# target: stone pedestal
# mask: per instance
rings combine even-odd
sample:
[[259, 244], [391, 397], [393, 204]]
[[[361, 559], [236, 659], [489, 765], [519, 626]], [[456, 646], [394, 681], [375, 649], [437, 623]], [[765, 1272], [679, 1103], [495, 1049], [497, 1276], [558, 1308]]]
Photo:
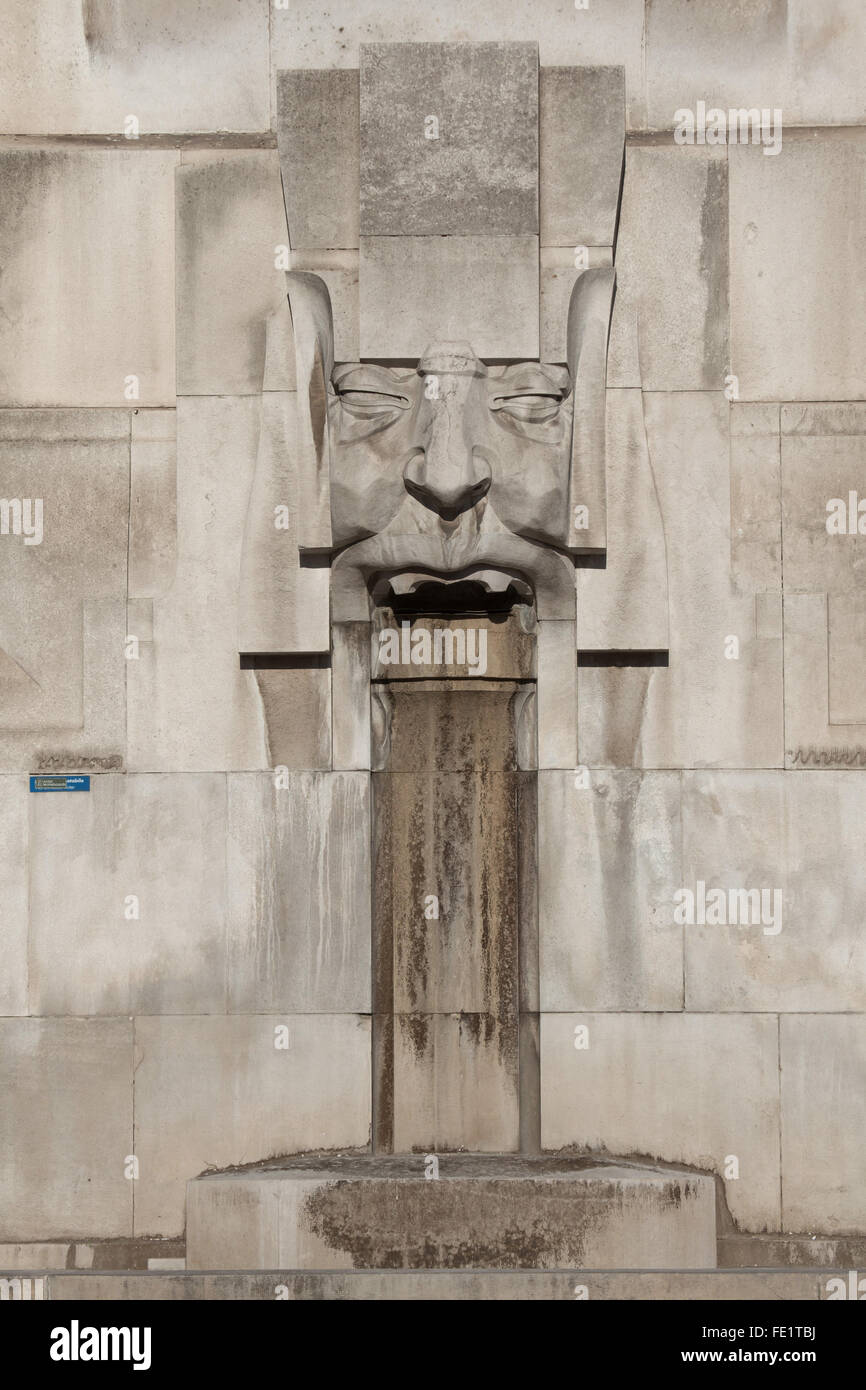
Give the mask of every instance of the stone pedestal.
[[602, 1166], [577, 1158], [500, 1155], [445, 1155], [438, 1158], [438, 1177], [427, 1177], [435, 1161], [431, 1156], [352, 1156], [299, 1158], [270, 1169], [206, 1176], [189, 1182], [187, 1192], [187, 1269], [264, 1269], [708, 1269], [716, 1266], [715, 1184], [711, 1178], [693, 1173], [614, 1164]]

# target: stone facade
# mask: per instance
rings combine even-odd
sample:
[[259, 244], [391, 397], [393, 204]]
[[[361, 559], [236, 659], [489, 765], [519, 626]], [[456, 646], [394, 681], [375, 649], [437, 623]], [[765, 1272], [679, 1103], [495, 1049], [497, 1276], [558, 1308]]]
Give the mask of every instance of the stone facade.
[[[197, 22], [166, 0], [64, 9], [62, 23], [2, 0], [0, 18], [19, 55], [0, 85], [0, 491], [2, 495], [0, 673], [0, 1250], [185, 1236], [187, 1183], [206, 1173], [309, 1152], [369, 1151], [385, 1049], [391, 1060], [396, 1148], [516, 1149], [529, 1143], [517, 1103], [532, 1102], [541, 1150], [687, 1168], [716, 1179], [736, 1233], [842, 1238], [866, 1236], [862, 1149], [866, 1063], [866, 960], [861, 825], [866, 803], [866, 519], [866, 232], [866, 13], [858, 0], [754, 4], [748, 37], [729, 7], [684, 0], [624, 0], [616, 6], [452, 0], [411, 11], [395, 0], [296, 0], [290, 8], [203, 0]], [[500, 763], [404, 766], [384, 743], [365, 613], [328, 561], [341, 545], [339, 506], [312, 465], [315, 366], [288, 309], [286, 272], [325, 283], [333, 311], [333, 361], [372, 360], [397, 373], [438, 340], [465, 340], [493, 372], [538, 358], [582, 380], [585, 497], [594, 499], [583, 543], [567, 530], [575, 475], [550, 546], [575, 572], [567, 597], [540, 582], [534, 666], [503, 637], [488, 675], [502, 707], [531, 679], [532, 750], [520, 711]], [[433, 955], [427, 992], [413, 998], [397, 940], [387, 1010], [377, 969], [376, 865], [407, 857], [429, 776], [484, 825], [506, 925], [526, 969], [506, 1007], [459, 953]], [[781, 141], [677, 141], [674, 130], [700, 106], [781, 111]], [[573, 347], [568, 302], [617, 275], [605, 379]], [[87, 795], [31, 795], [27, 774], [89, 774]], [[504, 841], [529, 858], [538, 894], [516, 906], [518, 874], [496, 857]], [[449, 832], [429, 828], [432, 877], [460, 858]], [[42, 502], [40, 542], [15, 523], [14, 499]], [[467, 1071], [464, 1038], [470, 1013], [491, 1029]], [[537, 843], [518, 842], [528, 799]], [[389, 837], [377, 842], [377, 808], [386, 805]], [[493, 119], [504, 92], [513, 123]], [[532, 535], [553, 534], [541, 507]], [[462, 912], [475, 911], [458, 870]]]

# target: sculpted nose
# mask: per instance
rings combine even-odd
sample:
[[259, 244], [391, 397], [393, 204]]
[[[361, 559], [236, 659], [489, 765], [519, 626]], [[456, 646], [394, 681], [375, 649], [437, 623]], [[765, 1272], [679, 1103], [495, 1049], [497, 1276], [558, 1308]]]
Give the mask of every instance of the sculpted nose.
[[432, 422], [428, 438], [413, 450], [404, 468], [404, 480], [407, 491], [424, 505], [446, 519], [451, 519], [473, 506], [488, 492], [491, 482], [491, 469], [484, 455], [461, 438], [454, 439], [447, 414], [444, 410]]

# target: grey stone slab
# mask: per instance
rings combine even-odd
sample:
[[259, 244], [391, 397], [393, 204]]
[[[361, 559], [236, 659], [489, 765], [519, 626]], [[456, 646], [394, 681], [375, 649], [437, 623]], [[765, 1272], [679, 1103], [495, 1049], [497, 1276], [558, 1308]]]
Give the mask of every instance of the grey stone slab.
[[268, 318], [282, 308], [285, 301], [288, 240], [277, 153], [273, 150], [186, 152], [177, 172], [177, 390], [180, 395], [214, 394], [234, 395], [258, 393], [263, 387]]
[[0, 1238], [4, 1241], [48, 1241], [59, 1238], [128, 1236], [132, 1230], [133, 1184], [123, 1175], [132, 1131], [132, 1024], [125, 1019], [4, 1019], [0, 1019], [0, 1088], [3, 1094], [4, 1122], [0, 1136]]
[[28, 875], [29, 871], [28, 784], [22, 776], [0, 776], [0, 900], [4, 905], [2, 927], [2, 968], [0, 972], [0, 1016], [26, 1015], [28, 1011], [27, 995], [29, 919]]
[[295, 668], [263, 665], [255, 667], [254, 673], [261, 701], [266, 735], [267, 761], [272, 768], [285, 768], [291, 770], [323, 770], [331, 768], [332, 673], [327, 668], [314, 665]]
[[831, 663], [829, 635], [829, 604], [834, 595], [791, 593], [785, 597], [784, 612], [785, 708], [786, 767], [799, 769], [818, 768], [863, 768], [866, 764], [866, 730], [861, 723], [831, 723], [830, 671], [839, 672], [836, 663]]
[[606, 772], [583, 769], [583, 775], [573, 772], [540, 772], [539, 777], [538, 895], [541, 1010], [680, 1009], [683, 1004], [683, 928], [675, 923], [672, 885], [680, 879], [680, 785], [677, 773]]
[[753, 404], [742, 402], [731, 405], [731, 563], [734, 582], [741, 588], [754, 588], [766, 591], [780, 591], [782, 558], [780, 409], [776, 404]]
[[863, 1081], [866, 1064], [866, 1020], [862, 1015], [814, 1014], [781, 1018], [780, 1023], [782, 1123], [783, 1228], [831, 1234], [861, 1231], [866, 1223], [862, 1177], [862, 1139], [866, 1122]]
[[[866, 498], [866, 402], [817, 406], [782, 406], [781, 469], [785, 588], [795, 592], [826, 592], [841, 594], [861, 589], [866, 581], [866, 556], [859, 531], [858, 501]], [[841, 502], [845, 534], [828, 531], [834, 511], [829, 505], [834, 498]], [[857, 493], [853, 501], [853, 531], [851, 535], [850, 492]]]
[[370, 1128], [370, 1019], [341, 1014], [286, 1016], [264, 1016], [139, 1018], [135, 1023], [135, 1151], [141, 1165], [135, 1204], [135, 1230], [138, 1235], [178, 1234], [185, 1229], [185, 1183], [210, 1168], [223, 1168], [303, 1151], [352, 1149], [368, 1144]]
[[356, 1300], [491, 1301], [574, 1300], [579, 1295], [595, 1301], [817, 1301], [828, 1297], [832, 1278], [848, 1279], [848, 1268], [831, 1269], [739, 1270], [584, 1272], [576, 1280], [574, 1271], [497, 1270], [367, 1270], [285, 1271], [222, 1273], [49, 1273], [44, 1280], [51, 1298], [70, 1301], [207, 1300]]
[[697, 100], [704, 100], [708, 107], [781, 108], [788, 125], [834, 124], [848, 125], [861, 123], [866, 109], [856, 57], [866, 41], [863, 10], [856, 0], [831, 0], [818, 11], [808, 0], [751, 0], [747, 14], [735, 7], [719, 7], [706, 0], [655, 0], [647, 14], [646, 43], [646, 74], [648, 123], [653, 129], [671, 129], [677, 108], [694, 108]]
[[[4, 329], [0, 343], [0, 406], [123, 406], [133, 399], [140, 405], [168, 405], [174, 402], [174, 327], [171, 307], [174, 295], [173, 179], [178, 153], [161, 150], [18, 148], [0, 150], [0, 173], [6, 193], [0, 217], [0, 258], [4, 266], [3, 289]], [[58, 236], [68, 239], [70, 254], [58, 255]]]
[[715, 1260], [715, 1190], [711, 1179], [693, 1174], [606, 1165], [583, 1167], [573, 1159], [443, 1156], [436, 1180], [427, 1180], [423, 1155], [406, 1157], [360, 1156], [279, 1168], [254, 1174], [205, 1177], [189, 1184], [188, 1268], [275, 1269], [281, 1262], [306, 1269], [424, 1267], [434, 1261], [438, 1268], [620, 1267], [701, 1268]]
[[240, 653], [326, 653], [329, 649], [329, 571], [327, 566], [302, 566], [298, 551], [299, 530], [297, 393], [271, 391], [262, 394], [255, 472], [247, 503], [240, 569], [237, 642]]
[[3, 0], [0, 21], [12, 51], [27, 58], [7, 65], [0, 102], [0, 131], [48, 134], [91, 132], [123, 135], [128, 114], [136, 115], [140, 132], [261, 131], [269, 127], [268, 83], [268, 0], [239, 5], [233, 0], [205, 0], [193, 7], [178, 6], [170, 0], [151, 0], [145, 5], [125, 0], [109, 5], [63, 6], [47, 21], [43, 14]]
[[176, 415], [174, 410], [135, 411], [131, 418], [131, 465], [128, 587], [130, 598], [147, 598], [168, 590], [174, 581], [176, 565], [176, 506], [177, 480]]
[[828, 599], [828, 648], [829, 662], [828, 685], [828, 716], [831, 726], [846, 724], [866, 724], [866, 648], [863, 643], [866, 636], [866, 595], [862, 590], [843, 594], [829, 594]]
[[866, 397], [866, 289], [860, 272], [866, 253], [866, 136], [862, 131], [786, 137], [780, 154], [767, 159], [759, 147], [738, 145], [729, 149], [731, 277], [731, 369], [738, 377], [743, 400], [851, 400]]
[[575, 646], [575, 625], [572, 621], [547, 619], [538, 624], [537, 643], [538, 678], [537, 687], [537, 755], [539, 768], [573, 768], [577, 760], [577, 660]]
[[181, 398], [178, 405], [177, 569], [172, 589], [153, 598], [153, 640], [140, 642], [139, 659], [126, 662], [130, 769], [137, 771], [212, 771], [267, 767], [267, 732], [261, 699], [253, 671], [240, 669], [238, 641], [239, 580], [244, 527], [258, 447], [262, 404], [259, 398]]
[[396, 1015], [393, 1024], [393, 1052], [389, 1062], [393, 1076], [393, 1148], [398, 1152], [469, 1151], [479, 1153], [500, 1153], [517, 1151], [519, 1134], [518, 1097], [518, 1043], [516, 1019], [482, 1014], [417, 1013]]
[[36, 1014], [93, 1016], [111, 1014], [225, 1012], [226, 1002], [226, 780], [218, 775], [165, 775], [155, 776], [100, 776], [91, 778], [91, 791], [79, 797], [36, 795], [31, 809], [30, 944], [29, 998], [31, 1010]]
[[538, 55], [535, 43], [362, 43], [360, 49], [361, 180], [361, 233], [365, 236], [534, 234], [538, 232]]
[[369, 769], [371, 765], [371, 703], [376, 699], [370, 685], [372, 656], [370, 624], [364, 623], [334, 623], [331, 628], [331, 662], [333, 693], [332, 718], [332, 739], [333, 765], [335, 769]]
[[[618, 304], [636, 314], [637, 320], [642, 386], [649, 391], [723, 390], [728, 366], [728, 177], [724, 150], [716, 148], [673, 146], [629, 146], [626, 156], [625, 179], [616, 254]], [[611, 385], [634, 384], [628, 377], [614, 376]]]
[[738, 1158], [740, 1178], [726, 1181], [725, 1192], [732, 1215], [742, 1230], [780, 1229], [778, 1026], [776, 1016], [666, 1013], [544, 1013], [541, 1024], [542, 1147], [553, 1149], [572, 1144], [584, 1151], [641, 1155], [723, 1174], [728, 1157]]
[[[783, 760], [782, 644], [780, 638], [758, 637], [756, 593], [751, 584], [740, 585], [731, 578], [729, 406], [720, 393], [656, 393], [643, 396], [647, 439], [664, 531], [670, 610], [670, 667], [580, 667], [578, 672], [580, 761], [587, 764], [669, 768], [699, 766], [780, 767]], [[732, 636], [738, 641], [738, 657], [727, 657]]]
[[865, 909], [862, 883], [849, 867], [857, 859], [866, 790], [856, 772], [693, 772], [683, 778], [683, 845], [682, 886], [694, 892], [700, 879], [707, 893], [719, 888], [725, 895], [725, 919], [729, 923], [732, 892], [750, 890], [766, 890], [762, 920], [730, 925], [685, 925], [686, 1000], [689, 1010], [766, 1010], [815, 1012], [866, 1009], [866, 955], [859, 931]]
[[276, 73], [276, 130], [291, 248], [357, 248], [359, 235], [360, 163], [359, 73], [355, 70], [330, 67], [326, 70], [289, 70]]
[[364, 1012], [370, 1009], [370, 799], [368, 774], [361, 772], [291, 774], [285, 786], [268, 773], [232, 775], [228, 781], [228, 872], [227, 1005], [229, 1013], [278, 1013]]
[[0, 492], [6, 500], [21, 502], [20, 526], [13, 506], [4, 525], [9, 533], [0, 536], [0, 570], [6, 602], [0, 668], [2, 695], [0, 765], [9, 770], [46, 770], [76, 764], [97, 769], [121, 766], [125, 751], [125, 670], [124, 651], [129, 482], [130, 422], [127, 412], [86, 410], [9, 410], [0, 412]]
[[539, 341], [538, 240], [534, 235], [510, 236], [432, 237], [361, 237], [360, 278], [361, 356], [398, 359], [419, 358], [428, 346], [438, 341], [469, 341], [479, 357], [537, 358]]
[[[642, 43], [644, 20], [643, 0], [623, 0], [614, 8], [597, 5], [584, 11], [575, 9], [574, 0], [535, 0], [532, 5], [491, 6], [488, 0], [445, 0], [433, 10], [419, 8], [412, 12], [411, 35], [414, 40], [429, 43], [478, 41], [537, 43], [542, 64], [625, 65], [631, 124], [640, 127], [643, 117]], [[305, 68], [358, 67], [360, 44], [401, 42], [407, 38], [407, 20], [404, 0], [332, 0], [325, 12], [317, 0], [295, 0], [290, 10], [273, 10], [271, 18], [271, 54], [274, 68], [301, 67]]]
[[625, 133], [625, 71], [618, 67], [554, 67], [541, 69], [539, 102], [540, 237], [542, 246], [609, 246], [613, 243], [622, 174]]
[[576, 568], [577, 613], [577, 647], [581, 652], [665, 652], [670, 645], [670, 628], [667, 545], [655, 476], [647, 443], [642, 394], [636, 389], [608, 389], [606, 395], [605, 475], [607, 522], [607, 546], [604, 568]]

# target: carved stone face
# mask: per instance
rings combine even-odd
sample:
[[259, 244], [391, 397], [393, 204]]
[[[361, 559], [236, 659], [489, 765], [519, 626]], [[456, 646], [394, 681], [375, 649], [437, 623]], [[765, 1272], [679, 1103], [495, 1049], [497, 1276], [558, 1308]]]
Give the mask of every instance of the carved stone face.
[[[567, 368], [533, 362], [487, 368], [466, 343], [431, 344], [415, 368], [397, 368], [371, 364], [342, 364], [334, 371], [329, 402], [331, 509], [334, 545], [343, 546], [377, 536], [382, 569], [378, 590], [393, 586], [395, 596], [430, 586], [426, 570], [451, 581], [461, 577], [491, 596], [533, 598], [533, 563], [528, 547], [524, 559], [531, 573], [515, 568], [515, 536], [556, 546], [567, 508], [572, 434], [571, 382]], [[393, 562], [406, 560], [411, 568], [392, 575]], [[372, 563], [377, 547], [367, 545], [365, 560]]]
[[424, 597], [435, 587], [462, 585], [467, 598], [488, 607], [534, 602], [540, 616], [574, 616], [574, 573], [570, 555], [589, 545], [574, 533], [574, 516], [601, 482], [601, 502], [594, 510], [604, 523], [604, 370], [614, 272], [589, 270], [577, 283], [568, 315], [568, 366], [534, 362], [485, 365], [467, 342], [431, 343], [416, 365], [334, 364], [330, 304], [323, 282], [301, 272], [289, 276], [309, 489], [305, 514], [317, 518], [302, 549], [328, 551], [332, 566], [332, 618], [357, 621], [369, 616], [370, 607]]

